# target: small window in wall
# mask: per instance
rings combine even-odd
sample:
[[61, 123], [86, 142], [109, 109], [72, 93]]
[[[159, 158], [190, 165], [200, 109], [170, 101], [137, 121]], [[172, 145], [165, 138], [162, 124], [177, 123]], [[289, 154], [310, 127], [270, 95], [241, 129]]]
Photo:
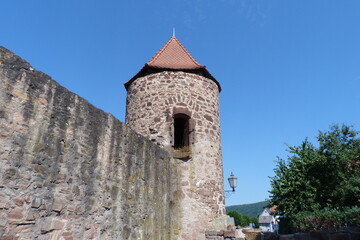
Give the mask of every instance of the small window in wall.
[[190, 146], [189, 145], [189, 121], [190, 117], [184, 114], [177, 114], [175, 115], [174, 116], [174, 147], [175, 149], [179, 149]]

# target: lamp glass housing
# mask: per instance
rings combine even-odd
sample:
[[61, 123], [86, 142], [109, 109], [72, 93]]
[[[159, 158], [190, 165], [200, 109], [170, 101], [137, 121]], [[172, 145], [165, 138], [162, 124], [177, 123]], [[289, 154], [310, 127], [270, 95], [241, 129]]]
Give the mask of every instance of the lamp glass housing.
[[229, 178], [228, 177], [229, 184], [232, 189], [232, 191], [236, 191], [235, 190], [237, 183], [237, 177], [234, 176], [232, 172], [231, 173], [231, 174]]

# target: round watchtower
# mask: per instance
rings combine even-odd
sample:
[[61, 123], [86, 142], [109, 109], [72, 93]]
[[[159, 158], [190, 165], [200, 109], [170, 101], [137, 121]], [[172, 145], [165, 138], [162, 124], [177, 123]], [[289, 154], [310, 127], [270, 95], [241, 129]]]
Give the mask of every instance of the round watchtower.
[[223, 180], [219, 110], [219, 103], [218, 99], [221, 88], [217, 80], [207, 71], [206, 67], [198, 63], [194, 59], [181, 44], [177, 38], [172, 37], [139, 72], [124, 85], [127, 91], [126, 123], [136, 132], [149, 138], [165, 148], [177, 159], [181, 173], [182, 192], [178, 195], [181, 197], [182, 217], [182, 239], [203, 239], [205, 230], [211, 229], [211, 221], [217, 217], [225, 214]]

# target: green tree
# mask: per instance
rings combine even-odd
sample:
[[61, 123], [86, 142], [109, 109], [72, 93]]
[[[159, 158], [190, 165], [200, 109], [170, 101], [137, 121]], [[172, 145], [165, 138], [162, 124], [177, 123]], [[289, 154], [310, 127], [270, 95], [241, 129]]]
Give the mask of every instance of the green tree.
[[259, 228], [259, 218], [257, 217], [250, 217], [250, 223], [254, 223], [255, 227], [254, 225], [255, 228]]
[[235, 225], [238, 226], [249, 226], [250, 223], [254, 223], [258, 225], [258, 219], [256, 217], [252, 218], [251, 218], [247, 216], [243, 215], [235, 210], [229, 210], [227, 214], [231, 217], [233, 217], [235, 222]]
[[237, 226], [241, 226], [242, 216], [242, 214], [241, 214], [235, 210], [230, 210], [227, 214], [228, 216], [229, 214], [229, 216], [234, 218], [235, 224]]
[[250, 221], [250, 217], [243, 215], [242, 214], [241, 219], [240, 226], [249, 226]]
[[287, 160], [278, 158], [277, 166], [274, 170], [275, 176], [271, 178], [270, 204], [278, 206], [279, 213], [285, 216], [290, 216], [298, 213], [302, 211], [314, 211], [326, 208], [342, 208], [360, 205], [360, 170], [359, 166], [360, 160], [360, 139], [357, 137], [358, 133], [349, 126], [342, 126], [334, 125], [330, 127], [330, 131], [324, 132], [320, 131], [317, 138], [319, 146], [317, 148], [306, 139], [300, 146], [290, 146], [288, 150], [291, 154]]

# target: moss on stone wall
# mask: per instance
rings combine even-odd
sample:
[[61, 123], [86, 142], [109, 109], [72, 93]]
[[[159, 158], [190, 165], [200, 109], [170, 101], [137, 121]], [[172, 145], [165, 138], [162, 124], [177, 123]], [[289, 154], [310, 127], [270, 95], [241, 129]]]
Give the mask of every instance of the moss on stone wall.
[[61, 239], [177, 239], [179, 234], [179, 200], [174, 197], [179, 189], [179, 173], [175, 160], [170, 157], [168, 153], [150, 141], [134, 132], [112, 116], [94, 107], [85, 100], [61, 86], [45, 74], [35, 70], [26, 62], [7, 50], [0, 47], [0, 204], [0, 239]]

